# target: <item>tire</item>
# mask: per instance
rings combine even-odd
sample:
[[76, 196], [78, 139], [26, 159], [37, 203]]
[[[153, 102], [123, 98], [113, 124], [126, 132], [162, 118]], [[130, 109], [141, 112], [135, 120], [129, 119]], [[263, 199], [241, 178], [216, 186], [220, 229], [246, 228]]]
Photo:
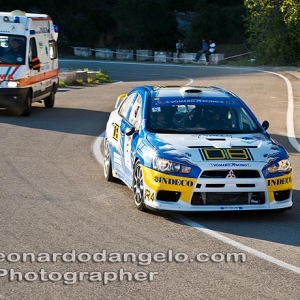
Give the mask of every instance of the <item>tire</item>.
[[53, 108], [55, 101], [55, 97], [54, 86], [51, 91], [49, 96], [44, 99], [44, 106], [47, 108]]
[[111, 155], [110, 157], [109, 143], [107, 139], [105, 139], [104, 148], [104, 176], [107, 181], [112, 182], [116, 181], [116, 179], [112, 174]]
[[140, 164], [139, 159], [135, 164], [133, 172], [133, 182], [132, 187], [133, 191], [133, 195], [136, 207], [141, 211], [145, 211], [148, 209], [147, 208], [144, 201], [144, 186], [142, 169]]
[[26, 97], [22, 106], [15, 109], [13, 109], [14, 113], [15, 113], [20, 116], [29, 117], [31, 115], [31, 111], [32, 99], [31, 92], [29, 91], [26, 96]]

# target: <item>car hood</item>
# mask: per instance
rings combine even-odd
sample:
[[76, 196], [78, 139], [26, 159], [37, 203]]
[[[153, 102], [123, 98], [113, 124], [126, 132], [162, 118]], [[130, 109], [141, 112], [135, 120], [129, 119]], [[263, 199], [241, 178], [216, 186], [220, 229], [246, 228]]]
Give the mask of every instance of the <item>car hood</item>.
[[[238, 134], [233, 135], [223, 134], [207, 134], [203, 135], [199, 134], [151, 134], [153, 133], [147, 135], [147, 139], [157, 150], [162, 156], [177, 157], [175, 158], [197, 162], [207, 160], [223, 160], [229, 158], [222, 157], [223, 153], [227, 155], [228, 149], [239, 149], [241, 153], [245, 153], [245, 155], [237, 156], [229, 154], [231, 160], [241, 161], [250, 160], [258, 162], [263, 162], [267, 163], [274, 160], [286, 158], [287, 154], [283, 147], [267, 135], [263, 134]], [[220, 154], [210, 151], [214, 149], [221, 149]], [[203, 148], [210, 150], [205, 152], [203, 156]]]

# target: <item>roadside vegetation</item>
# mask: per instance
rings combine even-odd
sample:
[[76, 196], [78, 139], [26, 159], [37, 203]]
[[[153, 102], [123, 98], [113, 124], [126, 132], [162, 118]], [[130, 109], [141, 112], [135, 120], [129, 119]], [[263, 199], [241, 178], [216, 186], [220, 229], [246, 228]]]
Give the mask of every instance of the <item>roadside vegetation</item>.
[[75, 86], [97, 85], [99, 85], [112, 82], [110, 76], [107, 71], [103, 70], [99, 70], [98, 72], [90, 71], [87, 69], [83, 69], [85, 70], [68, 72], [67, 71], [68, 75], [60, 77], [59, 84], [60, 87]]

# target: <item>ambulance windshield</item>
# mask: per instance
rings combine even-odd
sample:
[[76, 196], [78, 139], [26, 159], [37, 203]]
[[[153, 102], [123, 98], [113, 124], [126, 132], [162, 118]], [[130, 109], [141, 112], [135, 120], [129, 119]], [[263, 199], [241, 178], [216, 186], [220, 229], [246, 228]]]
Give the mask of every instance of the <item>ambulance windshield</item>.
[[25, 38], [24, 36], [12, 35], [0, 35], [0, 65], [3, 64], [14, 64], [21, 65], [25, 64]]

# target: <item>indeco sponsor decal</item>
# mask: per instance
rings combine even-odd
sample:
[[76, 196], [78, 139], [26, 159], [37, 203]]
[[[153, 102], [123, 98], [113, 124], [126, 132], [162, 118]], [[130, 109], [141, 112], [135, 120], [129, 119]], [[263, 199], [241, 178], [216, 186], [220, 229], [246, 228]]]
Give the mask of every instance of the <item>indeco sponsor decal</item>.
[[292, 182], [292, 177], [286, 177], [284, 178], [270, 179], [267, 181], [268, 185], [268, 186], [281, 185], [287, 184]]
[[178, 179], [168, 178], [156, 176], [154, 178], [154, 182], [166, 184], [171, 185], [181, 186], [185, 186], [192, 187], [194, 183], [190, 180]]

